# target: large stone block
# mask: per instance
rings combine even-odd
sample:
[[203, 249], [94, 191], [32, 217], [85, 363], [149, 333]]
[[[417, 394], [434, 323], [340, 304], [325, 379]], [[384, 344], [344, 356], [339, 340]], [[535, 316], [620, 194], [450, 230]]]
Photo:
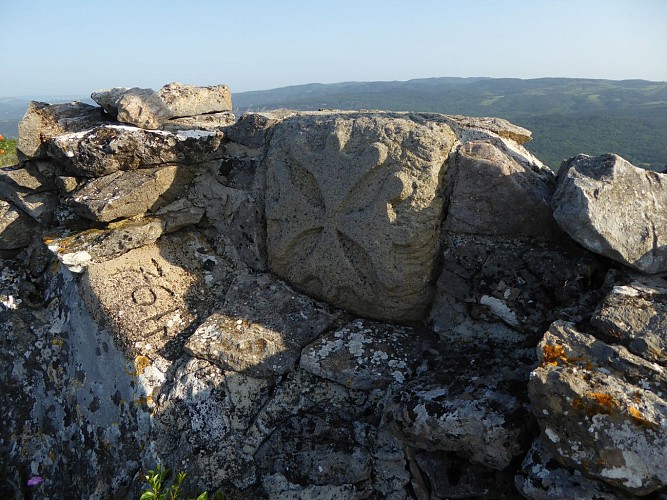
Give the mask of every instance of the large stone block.
[[595, 157], [580, 154], [566, 162], [561, 168], [557, 182], [557, 188], [552, 200], [553, 216], [561, 227], [576, 241], [588, 249], [645, 273], [657, 273], [667, 271], [667, 175], [636, 168], [618, 155], [607, 154]]
[[225, 85], [221, 85], [201, 87], [174, 82], [166, 85], [157, 92], [159, 96], [173, 115], [175, 117], [186, 117], [204, 114], [229, 111], [232, 109], [231, 94], [229, 87]]
[[268, 258], [271, 269], [299, 289], [315, 297], [365, 316], [393, 320], [419, 320], [425, 315], [432, 293], [432, 284], [443, 205], [440, 187], [446, 161], [456, 139], [450, 127], [442, 122], [427, 121], [417, 115], [378, 113], [341, 113], [304, 114], [289, 118], [276, 125], [266, 157], [267, 173], [266, 213]]
[[101, 106], [108, 113], [120, 122], [129, 124], [148, 129], [154, 129], [159, 128], [161, 124], [174, 115], [161, 98], [158, 93], [151, 89], [117, 87], [112, 89], [93, 92], [90, 97]]

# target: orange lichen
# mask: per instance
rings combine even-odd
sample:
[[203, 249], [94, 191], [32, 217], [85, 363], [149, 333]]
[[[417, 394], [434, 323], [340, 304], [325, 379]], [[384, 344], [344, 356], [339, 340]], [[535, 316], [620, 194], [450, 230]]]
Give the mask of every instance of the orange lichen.
[[545, 345], [543, 348], [544, 358], [544, 362], [552, 365], [557, 366], [559, 361], [566, 363], [569, 361], [566, 355], [565, 348], [561, 345]]
[[618, 402], [609, 394], [597, 392], [587, 392], [584, 398], [575, 398], [573, 401], [573, 407], [585, 413], [590, 417], [599, 414], [611, 415], [618, 407]]
[[141, 355], [137, 355], [134, 361], [135, 369], [135, 373], [137, 376], [142, 374], [142, 372], [152, 363], [148, 357]]
[[637, 424], [651, 429], [656, 429], [657, 425], [653, 422], [649, 421], [637, 408], [630, 406], [628, 408], [628, 412], [633, 421]]
[[632, 393], [631, 398], [632, 402], [636, 404], [637, 404], [641, 403], [642, 399], [642, 397], [638, 390]]

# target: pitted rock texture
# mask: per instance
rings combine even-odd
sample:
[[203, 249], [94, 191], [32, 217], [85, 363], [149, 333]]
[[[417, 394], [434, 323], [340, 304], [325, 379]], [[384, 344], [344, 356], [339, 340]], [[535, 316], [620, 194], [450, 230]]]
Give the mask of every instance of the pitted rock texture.
[[109, 114], [119, 122], [147, 129], [157, 129], [165, 121], [173, 117], [173, 113], [156, 92], [151, 89], [117, 87], [112, 89], [93, 92], [90, 97], [96, 102]]
[[403, 383], [414, 376], [422, 360], [422, 356], [427, 344], [420, 339], [419, 333], [413, 328], [393, 325], [358, 319], [322, 336], [303, 349], [300, 361], [300, 367], [314, 374], [337, 382], [351, 388], [367, 390], [375, 388], [383, 388], [392, 383]]
[[297, 288], [339, 307], [380, 319], [397, 320], [417, 320], [424, 317], [432, 294], [431, 278], [435, 267], [439, 226], [442, 214], [441, 179], [455, 136], [449, 125], [435, 121], [427, 122], [411, 115], [340, 113], [318, 113], [288, 118], [276, 125], [266, 157], [267, 173], [266, 211], [267, 225], [267, 247], [270, 269]]
[[14, 206], [10, 203], [0, 200], [0, 251], [18, 249], [27, 246], [32, 240], [33, 235], [32, 232], [35, 225], [35, 221], [22, 211]]
[[173, 82], [162, 87], [157, 93], [171, 113], [173, 117], [185, 117], [230, 111], [232, 107], [231, 95], [229, 87], [225, 85], [221, 85], [201, 87]]
[[553, 214], [559, 225], [576, 241], [591, 251], [601, 254], [644, 273], [657, 273], [667, 271], [667, 174], [662, 174], [635, 167], [619, 156], [610, 154], [596, 157], [580, 155], [565, 162], [559, 172], [557, 187], [552, 200]]
[[223, 112], [219, 113], [214, 113], [203, 115], [192, 116], [177, 118], [173, 118], [162, 124], [161, 129], [168, 131], [176, 132], [184, 130], [195, 130], [218, 131], [223, 131], [236, 122], [236, 118], [234, 114], [230, 112]]
[[178, 131], [174, 133], [160, 130], [146, 130], [135, 127], [120, 125], [105, 125], [81, 132], [57, 136], [51, 142], [48, 149], [49, 156], [73, 175], [83, 177], [98, 177], [110, 174], [120, 170], [132, 170], [153, 167], [171, 163], [188, 164], [196, 164], [220, 157], [219, 151], [223, 135], [214, 131], [190, 130]]
[[43, 158], [47, 156], [46, 152], [49, 141], [59, 135], [87, 130], [102, 123], [104, 119], [104, 114], [100, 108], [79, 102], [75, 102], [64, 104], [50, 104], [41, 102], [31, 101], [25, 115], [19, 123], [19, 135], [17, 143], [17, 150], [22, 159]]
[[267, 275], [249, 276], [234, 284], [225, 297], [225, 303], [219, 312], [209, 316], [190, 338], [185, 347], [186, 351], [195, 356], [208, 360], [226, 370], [242, 372], [255, 377], [270, 377], [284, 374], [292, 370], [299, 357], [302, 348], [321, 334], [336, 321], [340, 314], [331, 310], [327, 306], [295, 292], [283, 283]]
[[590, 335], [580, 332], [571, 323], [556, 321], [538, 344], [539, 367], [530, 374], [529, 393], [533, 411], [539, 422], [548, 448], [563, 465], [579, 470], [588, 476], [603, 481], [637, 495], [645, 495], [667, 486], [667, 375], [663, 368], [629, 352], [624, 347], [607, 344]]
[[597, 336], [611, 343], [619, 343], [627, 347], [632, 353], [662, 365], [667, 365], [667, 280], [658, 278], [647, 278], [640, 277], [625, 285], [615, 286], [600, 305], [591, 319], [591, 323], [598, 331]]

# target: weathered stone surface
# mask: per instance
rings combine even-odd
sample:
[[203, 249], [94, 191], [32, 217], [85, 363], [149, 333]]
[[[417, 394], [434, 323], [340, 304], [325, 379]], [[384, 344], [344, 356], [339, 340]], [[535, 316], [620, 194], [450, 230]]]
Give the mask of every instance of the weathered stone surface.
[[446, 161], [455, 140], [452, 130], [444, 123], [419, 121], [408, 115], [341, 113], [301, 115], [284, 120], [275, 126], [266, 158], [267, 172], [266, 214], [267, 222], [267, 245], [270, 268], [297, 288], [317, 298], [359, 314], [380, 319], [399, 320], [417, 320], [424, 317], [432, 294], [431, 280], [437, 252], [438, 232], [443, 205], [440, 184]]
[[567, 499], [596, 500], [613, 500], [624, 499], [629, 500], [637, 497], [621, 490], [612, 487], [606, 483], [588, 478], [579, 471], [564, 468], [544, 444], [542, 438], [538, 438], [534, 442], [530, 450], [524, 459], [515, 479], [517, 490], [526, 498], [533, 500]]
[[419, 474], [425, 495], [421, 498], [442, 499], [515, 499], [517, 495], [511, 478], [506, 470], [501, 471], [470, 462], [456, 453], [438, 452], [420, 452], [415, 454], [412, 470]]
[[269, 500], [298, 500], [307, 499], [330, 500], [352, 500], [358, 497], [357, 492], [353, 485], [348, 484], [342, 485], [325, 485], [323, 486], [312, 484], [305, 486], [289, 482], [284, 475], [278, 473], [268, 475], [262, 477], [262, 482], [263, 490]]
[[553, 215], [560, 226], [576, 241], [588, 249], [645, 273], [655, 273], [667, 271], [667, 175], [646, 170], [635, 167], [619, 156], [610, 154], [596, 157], [580, 155], [569, 160], [561, 166], [557, 182], [557, 189], [552, 199]]
[[590, 335], [577, 331], [571, 323], [559, 321], [553, 324], [538, 346], [539, 367], [530, 374], [529, 393], [533, 411], [539, 422], [548, 448], [563, 465], [576, 469], [590, 477], [598, 479], [637, 495], [644, 495], [667, 486], [667, 393], [667, 375], [663, 368], [630, 353], [624, 347], [609, 345]]
[[508, 238], [453, 234], [445, 237], [441, 274], [438, 279], [436, 295], [430, 315], [436, 332], [446, 336], [463, 326], [470, 319], [490, 323], [501, 322], [516, 330], [530, 334], [542, 334], [551, 322], [561, 315], [576, 316], [590, 310], [579, 311], [578, 303], [585, 303], [586, 294], [597, 287], [596, 278], [600, 266], [593, 256], [574, 245], [549, 243]]
[[91, 312], [96, 319], [110, 328], [118, 345], [127, 351], [129, 356], [160, 352], [166, 357], [182, 354], [174, 341], [180, 337], [197, 318], [197, 309], [204, 310], [207, 299], [202, 289], [203, 279], [202, 273], [191, 270], [197, 263], [187, 247], [183, 248], [183, 242], [177, 239], [169, 240], [162, 237], [158, 243], [134, 249], [114, 259], [88, 266], [81, 282], [83, 296]]
[[96, 102], [108, 113], [120, 122], [147, 129], [157, 129], [165, 121], [174, 115], [157, 93], [151, 89], [117, 87], [92, 93], [91, 98]]
[[302, 348], [317, 337], [337, 319], [338, 315], [327, 307], [295, 292], [281, 282], [267, 275], [249, 276], [238, 282], [231, 288], [220, 311], [207, 318], [186, 343], [185, 350], [194, 356], [200, 357], [218, 365], [224, 369], [245, 373], [257, 377], [271, 377], [289, 372], [298, 360]]
[[12, 250], [21, 248], [27, 246], [32, 240], [35, 223], [33, 219], [10, 203], [0, 199], [0, 250]]
[[421, 361], [423, 352], [426, 348], [426, 343], [421, 341], [418, 332], [411, 328], [358, 319], [322, 336], [303, 349], [300, 360], [300, 367], [311, 373], [334, 381], [354, 389], [368, 390], [374, 388], [384, 388], [395, 382], [402, 384], [414, 376]]
[[158, 92], [159, 96], [170, 111], [173, 117], [187, 117], [211, 113], [216, 113], [228, 111], [232, 109], [231, 93], [229, 87], [225, 85], [208, 86], [202, 87], [174, 82], [162, 87]]
[[179, 200], [157, 212], [155, 216], [137, 219], [124, 220], [109, 224], [105, 229], [91, 229], [70, 234], [48, 236], [45, 242], [62, 264], [69, 268], [71, 272], [80, 273], [89, 265], [106, 261], [119, 256], [133, 249], [153, 243], [161, 236], [198, 222], [203, 215], [203, 211], [191, 206], [184, 200]]
[[150, 211], [154, 212], [172, 202], [185, 193], [186, 189], [196, 173], [192, 168], [173, 165], [164, 167], [143, 169], [131, 171], [118, 171], [100, 178], [93, 179], [72, 193], [69, 202], [73, 207], [76, 213], [87, 219], [105, 222], [113, 221], [120, 218], [127, 218], [143, 214]]
[[426, 374], [417, 377], [393, 393], [385, 403], [383, 422], [405, 443], [420, 450], [456, 452], [473, 462], [498, 470], [505, 468], [528, 449], [534, 430], [526, 393], [527, 378], [534, 362], [525, 348], [492, 343], [480, 344], [453, 341], [438, 348], [442, 354], [429, 363]]
[[64, 104], [50, 104], [41, 102], [31, 101], [25, 114], [19, 124], [19, 136], [17, 142], [17, 149], [22, 159], [26, 159], [46, 157], [46, 149], [49, 142], [53, 137], [67, 133], [72, 133], [86, 130], [98, 125], [104, 121], [103, 113], [100, 108], [79, 102], [75, 102]]
[[554, 173], [545, 166], [531, 163], [527, 159], [514, 156], [499, 140], [497, 145], [488, 140], [464, 143], [457, 151], [456, 159], [447, 174], [448, 208], [443, 228], [444, 232], [453, 232], [467, 234], [539, 238], [549, 240], [564, 237], [553, 219], [549, 202], [555, 185]]
[[[263, 271], [267, 269], [266, 256], [266, 233], [262, 203], [262, 194], [253, 188], [255, 163], [254, 159], [241, 159], [227, 158], [222, 161], [216, 174], [206, 172], [195, 179], [192, 188], [187, 195], [192, 204], [205, 210], [206, 219], [222, 234], [226, 235], [234, 246], [242, 262], [256, 270]], [[254, 172], [247, 172], [246, 166]]]
[[223, 112], [189, 117], [173, 118], [162, 124], [161, 129], [174, 132], [186, 130], [224, 131], [237, 120], [232, 112]]
[[188, 165], [202, 163], [222, 156], [220, 150], [223, 134], [212, 131], [190, 130], [179, 131], [175, 133], [157, 130], [145, 130], [140, 128], [120, 125], [105, 125], [81, 132], [54, 137], [49, 146], [48, 153], [51, 158], [74, 175], [84, 177], [97, 177], [121, 171], [152, 167], [173, 163]]
[[659, 278], [639, 278], [626, 285], [616, 286], [605, 298], [596, 311], [591, 320], [591, 324], [598, 330], [597, 336], [611, 343], [619, 343], [625, 346], [633, 353], [647, 360], [667, 366], [667, 281]]
[[504, 119], [495, 117], [471, 117], [456, 115], [450, 115], [446, 117], [452, 120], [459, 125], [468, 129], [480, 129], [489, 131], [501, 137], [510, 139], [520, 145], [530, 141], [532, 137], [532, 133], [526, 129], [513, 124]]
[[348, 422], [340, 420], [330, 414], [320, 415], [295, 416], [280, 425], [259, 449], [255, 456], [259, 468], [266, 474], [282, 473], [291, 483], [341, 486], [361, 482], [370, 479], [372, 462], [370, 452], [360, 443], [355, 441], [355, 428]]
[[286, 118], [294, 114], [294, 112], [287, 110], [276, 110], [269, 112], [254, 112], [244, 113], [235, 124], [226, 130], [226, 135], [230, 140], [251, 148], [260, 148], [264, 146], [266, 141], [269, 130], [275, 125]]

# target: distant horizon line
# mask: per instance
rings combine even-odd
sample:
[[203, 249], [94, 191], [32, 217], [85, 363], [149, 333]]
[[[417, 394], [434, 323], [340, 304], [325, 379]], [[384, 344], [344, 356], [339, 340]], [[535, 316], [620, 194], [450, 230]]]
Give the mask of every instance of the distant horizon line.
[[[390, 83], [401, 82], [405, 83], [415, 81], [446, 79], [455, 80], [518, 80], [522, 81], [545, 80], [575, 80], [598, 81], [629, 82], [667, 83], [667, 80], [649, 80], [642, 78], [631, 78], [617, 79], [605, 78], [551, 76], [530, 78], [508, 77], [499, 77], [477, 76], [464, 77], [456, 76], [437, 76], [435, 77], [421, 77], [411, 78], [404, 80], [395, 79], [391, 80], [348, 80], [333, 82], [311, 82], [296, 84], [292, 84], [274, 87], [234, 92], [232, 88], [232, 95], [256, 92], [261, 92], [313, 85], [334, 85], [368, 83]], [[53, 98], [65, 100], [72, 98], [82, 99], [82, 95], [72, 92], [68, 93], [51, 94], [41, 93], [0, 96], [0, 101], [11, 99], [20, 99], [33, 100], [37, 98]], [[229, 85], [221, 81], [220, 83], [211, 83], [207, 85]], [[95, 89], [88, 92], [91, 93], [106, 89]], [[89, 94], [84, 99], [92, 101]]]

